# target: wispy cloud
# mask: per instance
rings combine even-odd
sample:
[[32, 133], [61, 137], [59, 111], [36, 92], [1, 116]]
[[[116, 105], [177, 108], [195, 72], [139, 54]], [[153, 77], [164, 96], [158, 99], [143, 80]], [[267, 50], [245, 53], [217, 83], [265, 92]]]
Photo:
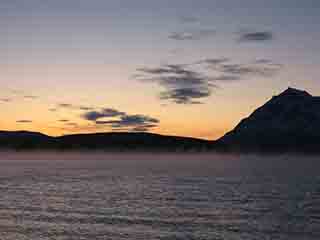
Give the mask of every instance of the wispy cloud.
[[55, 108], [52, 109], [55, 109], [57, 111], [59, 109], [69, 109], [76, 110], [87, 111], [96, 109], [94, 107], [90, 107], [82, 105], [73, 104], [69, 103], [60, 103], [58, 104], [57, 104]]
[[105, 118], [114, 117], [123, 116], [127, 115], [123, 112], [119, 111], [115, 109], [109, 108], [105, 108], [100, 111], [90, 111], [86, 113], [83, 115], [84, 119], [91, 121], [97, 121], [98, 119]]
[[76, 127], [80, 126], [76, 123], [72, 122], [68, 122], [64, 124], [67, 126]]
[[196, 23], [200, 21], [200, 19], [194, 16], [183, 16], [179, 18], [180, 22], [183, 23]]
[[203, 103], [201, 101], [196, 99], [202, 99], [210, 96], [212, 91], [208, 88], [202, 88], [204, 89], [198, 88], [193, 88], [189, 87], [191, 88], [184, 88], [168, 90], [160, 94], [160, 99], [167, 100], [174, 100], [175, 103], [180, 104], [199, 104]]
[[67, 119], [61, 119], [57, 121], [64, 123], [71, 121]]
[[254, 61], [250, 63], [233, 63], [230, 59], [224, 58], [226, 59], [206, 59], [201, 62], [206, 65], [209, 69], [217, 73], [214, 78], [217, 81], [225, 81], [229, 80], [229, 81], [249, 79], [253, 77], [261, 77], [265, 78], [268, 77], [272, 77], [276, 74], [282, 69], [283, 65], [275, 63], [271, 60], [263, 59], [259, 59]]
[[138, 129], [145, 131], [147, 131], [152, 128], [157, 127], [160, 121], [158, 119], [148, 116], [140, 114], [131, 115], [131, 114], [111, 108], [105, 108], [99, 111], [89, 111], [82, 115], [82, 118], [88, 121], [93, 122], [97, 125], [102, 125], [110, 127], [114, 130], [120, 130], [135, 131]]
[[158, 84], [165, 89], [160, 94], [160, 99], [173, 101], [178, 104], [198, 104], [202, 103], [204, 99], [208, 97], [212, 94], [213, 90], [219, 88], [219, 82], [230, 81], [235, 81], [249, 79], [255, 77], [260, 77], [264, 78], [274, 76], [284, 66], [274, 63], [270, 60], [264, 59], [259, 59], [249, 63], [234, 63], [231, 58], [224, 57], [219, 58], [210, 58], [204, 59], [188, 64], [172, 64], [162, 65], [158, 67], [145, 67], [137, 69], [136, 79], [145, 82], [153, 82]]
[[213, 29], [198, 29], [200, 30], [186, 31], [182, 31], [174, 32], [169, 35], [169, 39], [175, 40], [178, 41], [186, 41], [195, 40], [199, 40], [210, 37], [216, 34], [216, 31]]
[[28, 95], [22, 91], [16, 90], [9, 90], [10, 92], [7, 97], [0, 98], [0, 102], [9, 103], [9, 102], [18, 101], [23, 99], [28, 100], [34, 100], [39, 98], [38, 96], [32, 95]]
[[12, 101], [12, 99], [8, 98], [2, 98], [1, 100], [0, 98], [0, 102], [2, 102], [7, 103]]
[[79, 109], [85, 111], [94, 110], [94, 108], [92, 107], [83, 106], [79, 106]]
[[240, 32], [239, 35], [238, 41], [243, 42], [262, 42], [269, 41], [273, 40], [274, 36], [274, 34], [270, 31], [254, 31], [252, 32]]
[[196, 64], [203, 64], [218, 65], [228, 62], [232, 61], [231, 60], [231, 59], [226, 57], [223, 57], [219, 58], [211, 58], [203, 59], [195, 63]]
[[187, 69], [186, 65], [171, 64], [158, 67], [150, 68], [141, 68], [137, 71], [143, 75], [139, 79], [143, 81], [155, 82], [159, 84], [165, 88], [165, 91], [159, 94], [161, 99], [171, 100], [179, 104], [189, 104], [200, 103], [201, 99], [209, 96], [211, 92], [210, 88], [214, 87], [209, 78], [209, 77], [202, 73], [192, 70]]
[[71, 104], [67, 103], [61, 103], [57, 105], [57, 107], [64, 108], [73, 108], [75, 107]]
[[16, 123], [31, 123], [34, 121], [30, 120], [17, 120]]
[[157, 126], [156, 124], [146, 124], [144, 125], [138, 126], [131, 129], [132, 132], [147, 132], [152, 128], [158, 127]]
[[30, 95], [26, 95], [22, 97], [25, 99], [34, 100], [40, 98], [38, 96]]
[[142, 115], [122, 115], [118, 120], [100, 121], [96, 121], [96, 124], [104, 124], [111, 125], [112, 128], [125, 128], [132, 127], [136, 128], [138, 127], [142, 128], [147, 128], [156, 127], [159, 122], [160, 121], [156, 119], [148, 116]]

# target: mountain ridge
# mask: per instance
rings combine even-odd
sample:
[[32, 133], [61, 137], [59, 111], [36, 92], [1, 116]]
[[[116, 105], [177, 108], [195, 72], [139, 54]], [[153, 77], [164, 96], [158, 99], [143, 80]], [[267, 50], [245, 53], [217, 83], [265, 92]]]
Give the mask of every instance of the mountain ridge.
[[159, 134], [143, 132], [107, 132], [89, 133], [65, 135], [54, 137], [37, 132], [19, 131], [0, 131], [0, 149], [29, 150], [99, 150], [103, 150], [124, 151], [128, 150], [135, 151], [184, 151], [209, 149], [212, 141], [189, 137], [173, 136], [168, 136]]

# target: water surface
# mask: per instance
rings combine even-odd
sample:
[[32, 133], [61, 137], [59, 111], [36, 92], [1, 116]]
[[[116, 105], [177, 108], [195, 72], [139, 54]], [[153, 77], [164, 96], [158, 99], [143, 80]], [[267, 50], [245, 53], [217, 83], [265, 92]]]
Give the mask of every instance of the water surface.
[[53, 239], [57, 240], [84, 239], [92, 240], [99, 239], [131, 239], [163, 239], [167, 240], [186, 239], [226, 239], [230, 240], [249, 239], [300, 239], [320, 239], [320, 162], [317, 157], [269, 156], [227, 156], [195, 154], [184, 155], [164, 154], [31, 154], [9, 154], [1, 153], [0, 160], [0, 240], [30, 239], [34, 240]]

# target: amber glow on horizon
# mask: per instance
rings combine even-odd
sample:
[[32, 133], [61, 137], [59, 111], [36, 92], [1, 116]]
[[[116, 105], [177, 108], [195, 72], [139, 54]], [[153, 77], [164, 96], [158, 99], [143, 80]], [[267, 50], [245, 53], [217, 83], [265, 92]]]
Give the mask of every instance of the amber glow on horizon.
[[208, 139], [217, 139], [233, 128], [245, 117], [272, 97], [290, 86], [306, 90], [314, 95], [320, 95], [320, 56], [318, 52], [320, 35], [318, 28], [320, 4], [313, 1], [293, 1], [289, 0], [264, 2], [244, 0], [239, 3], [232, 0], [201, 0], [196, 3], [190, 0], [156, 1], [139, 0], [120, 4], [117, 0], [103, 1], [96, 0], [79, 2], [74, 0], [40, 1], [33, 0], [5, 2], [0, 9], [0, 51], [1, 55], [0, 64], [0, 103], [2, 114], [0, 121], [0, 130], [25, 130], [41, 132], [53, 136], [76, 133], [140, 130], [169, 135], [187, 136]]
[[[232, 88], [218, 89], [215, 94], [208, 99], [206, 104], [194, 105], [164, 104], [157, 99], [156, 85], [146, 86], [142, 83], [133, 81], [130, 87], [123, 86], [121, 73], [115, 66], [109, 67], [105, 65], [72, 65], [68, 67], [64, 65], [54, 65], [50, 66], [44, 65], [13, 65], [7, 72], [7, 78], [15, 82], [22, 76], [26, 79], [40, 80], [47, 76], [47, 82], [36, 91], [26, 84], [23, 91], [18, 91], [11, 88], [3, 89], [3, 99], [9, 98], [11, 101], [1, 103], [3, 114], [8, 117], [1, 119], [0, 126], [1, 130], [24, 130], [41, 132], [53, 136], [78, 133], [108, 132], [113, 130], [106, 126], [98, 126], [81, 118], [85, 111], [71, 108], [62, 108], [58, 109], [57, 105], [67, 103], [76, 106], [94, 107], [96, 109], [108, 107], [115, 108], [133, 114], [143, 113], [149, 116], [155, 117], [160, 120], [159, 126], [150, 130], [151, 132], [168, 135], [176, 135], [200, 138], [212, 140], [220, 137], [233, 128], [242, 118], [246, 117], [255, 109], [261, 105], [273, 95], [277, 94], [286, 88], [286, 84], [282, 84], [275, 90], [264, 89], [257, 92], [254, 88], [249, 89], [240, 85], [236, 87], [246, 92], [246, 98], [242, 97], [240, 92], [235, 92]], [[45, 88], [47, 83], [68, 76], [69, 80], [60, 92], [60, 87], [56, 86]], [[81, 83], [90, 77], [94, 76], [95, 80], [100, 82], [99, 86], [75, 85], [76, 80], [82, 79]], [[97, 94], [102, 88], [106, 89], [107, 94]], [[259, 88], [263, 88], [263, 83], [255, 83]], [[105, 80], [112, 77], [113, 83]], [[17, 122], [25, 119], [31, 122]], [[141, 87], [145, 91], [140, 95]], [[29, 95], [36, 98], [24, 98]], [[60, 122], [60, 120], [68, 120], [68, 122]], [[130, 100], [133, 96], [135, 103]], [[86, 69], [78, 71], [81, 67]], [[12, 71], [14, 66], [17, 71]], [[67, 68], [69, 74], [65, 74]], [[312, 89], [318, 89], [314, 85]], [[228, 83], [235, 85], [239, 83]], [[50, 111], [56, 107], [55, 111]]]

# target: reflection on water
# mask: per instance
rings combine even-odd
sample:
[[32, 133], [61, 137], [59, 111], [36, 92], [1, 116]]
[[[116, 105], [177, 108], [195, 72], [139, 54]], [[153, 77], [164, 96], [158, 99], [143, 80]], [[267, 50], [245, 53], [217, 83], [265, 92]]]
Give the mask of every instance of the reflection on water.
[[33, 155], [1, 154], [0, 169], [0, 239], [10, 239], [14, 240], [27, 239], [37, 240], [42, 239], [116, 239], [232, 239], [320, 239], [320, 163], [316, 158], [290, 157], [286, 156], [274, 157], [200, 155], [127, 155], [113, 155], [83, 154], [75, 155], [49, 154]]

